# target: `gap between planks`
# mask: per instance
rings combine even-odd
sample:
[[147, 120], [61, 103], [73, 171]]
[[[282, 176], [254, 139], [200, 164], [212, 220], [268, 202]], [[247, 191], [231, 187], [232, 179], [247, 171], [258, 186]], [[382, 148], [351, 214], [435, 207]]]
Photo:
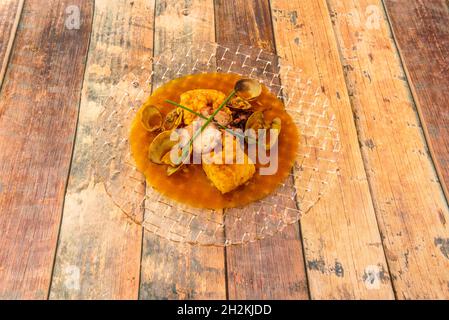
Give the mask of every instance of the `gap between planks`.
[[[298, 222], [280, 233], [247, 245], [225, 248], [226, 256], [229, 298], [236, 299], [310, 299], [309, 288], [307, 281], [301, 235]], [[276, 53], [272, 13], [269, 1], [215, 1], [216, 32], [217, 42], [222, 45], [239, 43], [259, 47], [272, 54]], [[242, 210], [252, 210], [251, 205], [244, 209], [228, 209], [225, 211]]]
[[[71, 157], [81, 84], [75, 80], [81, 80], [84, 69], [82, 62], [87, 49], [90, 32], [90, 24], [82, 25], [78, 33], [64, 28], [63, 3], [59, 1], [54, 1], [43, 9], [38, 4], [31, 2], [24, 4], [19, 22], [29, 28], [17, 28], [4, 83], [2, 89], [2, 106], [1, 129], [2, 155], [6, 158], [1, 162], [6, 173], [2, 178], [11, 186], [0, 194], [0, 199], [6, 207], [2, 212], [1, 229], [9, 236], [1, 238], [3, 246], [1, 258], [4, 269], [0, 274], [2, 283], [0, 296], [11, 298], [46, 298], [49, 289], [62, 211], [62, 205]], [[84, 20], [90, 20], [91, 14], [89, 3], [77, 2], [85, 13]], [[15, 280], [18, 274], [22, 277], [20, 282]], [[72, 81], [64, 81], [69, 74]], [[47, 45], [41, 46], [39, 41]], [[47, 90], [51, 86], [54, 91]]]
[[[334, 105], [339, 124], [343, 150], [339, 163], [340, 171], [334, 186], [327, 196], [319, 201], [310, 212], [301, 221], [305, 243], [305, 253], [308, 258], [307, 265], [309, 269], [308, 276], [312, 298], [329, 299], [394, 298], [389, 277], [384, 274], [386, 269], [385, 252], [377, 246], [369, 246], [368, 243], [380, 243], [380, 236], [376, 221], [372, 198], [366, 180], [366, 173], [361, 155], [347, 88], [343, 74], [343, 70], [327, 5], [324, 1], [287, 1], [277, 0], [272, 2], [275, 18], [277, 46], [288, 61], [303, 69], [305, 73], [320, 83]], [[366, 281], [367, 272], [373, 275], [373, 279], [378, 286], [377, 290], [371, 290]], [[336, 276], [332, 270], [333, 263], [344, 266], [344, 276]], [[371, 266], [377, 267], [378, 271], [366, 271]]]
[[51, 271], [50, 282], [48, 291], [47, 296], [47, 300], [51, 300], [50, 299], [52, 292], [53, 281], [55, 273], [55, 269], [57, 261], [57, 254], [59, 249], [62, 226], [63, 225], [64, 213], [67, 191], [69, 187], [70, 177], [71, 172], [75, 154], [75, 147], [77, 142], [78, 134], [79, 116], [80, 118], [82, 96], [85, 85], [84, 80], [86, 76], [87, 67], [87, 63], [89, 56], [89, 50], [94, 30], [93, 29], [94, 25], [95, 9], [95, 0], [93, 0], [90, 24], [90, 32], [89, 39], [87, 45], [87, 51], [84, 60], [84, 67], [79, 97], [78, 100], [78, 111], [75, 128], [72, 151], [69, 167], [68, 174], [69, 176], [66, 182], [64, 192], [64, 196], [62, 202], [62, 209], [60, 222], [58, 230], [58, 233], [55, 251], [54, 253], [53, 264]]
[[[362, 130], [359, 123], [357, 121], [357, 115], [354, 107], [354, 103], [352, 98], [350, 96], [350, 101], [354, 125], [356, 128], [357, 135], [359, 142], [363, 140], [360, 135], [360, 130]], [[342, 45], [335, 29], [336, 28], [333, 23], [333, 32], [338, 49], [339, 55], [343, 65], [344, 57], [342, 50]], [[388, 272], [389, 278], [392, 279], [392, 275], [388, 259], [384, 242], [382, 239], [381, 243]], [[368, 162], [367, 158], [364, 152], [363, 153], [361, 149], [361, 154], [363, 162], [364, 170], [369, 178], [368, 166], [367, 162]], [[374, 195], [372, 184], [368, 177], [368, 186], [371, 199], [375, 200], [375, 193]], [[375, 218], [377, 226], [380, 234], [381, 230], [379, 222], [378, 211], [373, 201], [374, 210], [376, 211]], [[346, 86], [348, 93], [350, 92], [350, 84], [346, 74], [344, 78]], [[395, 301], [397, 299], [397, 295], [395, 287], [393, 281], [392, 281], [391, 285]], [[326, 4], [328, 9], [330, 15], [332, 11], [332, 6], [330, 0], [326, 0]]]
[[93, 140], [96, 130], [96, 118], [103, 108], [103, 99], [110, 94], [110, 88], [115, 85], [123, 90], [122, 76], [137, 66], [140, 60], [147, 56], [148, 49], [152, 47], [151, 41], [145, 37], [145, 33], [152, 28], [153, 9], [146, 5], [152, 0], [127, 1], [123, 0], [112, 2], [105, 0], [96, 0], [89, 46], [89, 53], [85, 71], [77, 132], [68, 187], [66, 193], [54, 272], [50, 294], [50, 299], [134, 299], [138, 297], [140, 267], [142, 228], [127, 219], [123, 213], [111, 200], [101, 183], [95, 183], [92, 170], [95, 160], [93, 149]]
[[18, 6], [15, 14], [15, 18], [11, 29], [7, 45], [4, 57], [2, 63], [0, 71], [0, 91], [1, 91], [7, 68], [11, 54], [18, 27], [23, 9], [24, 4], [24, 0], [19, 0]]
[[[429, 131], [424, 113], [420, 106], [420, 102], [419, 95], [413, 84], [413, 80], [409, 70], [407, 67], [406, 59], [404, 55], [400, 49], [401, 47], [399, 43], [398, 37], [394, 29], [392, 19], [387, 7], [386, 0], [381, 0], [390, 29], [393, 36], [393, 40], [399, 56], [400, 58], [402, 67], [406, 75], [408, 86], [410, 89], [412, 98], [421, 124], [423, 128], [424, 135], [433, 163], [435, 169], [439, 178], [439, 182], [441, 186], [445, 196], [447, 204], [449, 205], [449, 185], [448, 187], [449, 181], [446, 181], [445, 176], [443, 170], [440, 166], [438, 157], [434, 147], [432, 143], [432, 138]], [[446, 4], [448, 13], [449, 13], [449, 0], [446, 0], [445, 3]], [[447, 71], [449, 72], [449, 68]]]
[[[328, 0], [329, 7], [333, 9], [331, 13], [342, 60], [348, 67], [345, 74], [348, 89], [352, 91], [351, 100], [357, 132], [380, 231], [383, 235], [382, 242], [397, 299], [406, 299], [447, 297], [446, 281], [448, 281], [447, 260], [434, 240], [449, 234], [447, 227], [441, 217], [448, 214], [447, 203], [437, 178], [432, 159], [425, 153], [426, 141], [419, 125], [420, 121], [410, 90], [410, 83], [403, 78], [404, 69], [398, 54], [398, 47], [392, 36], [391, 29], [381, 2], [374, 0], [365, 0], [357, 2], [342, 2], [335, 0]], [[379, 10], [378, 31], [370, 31], [361, 18], [366, 17], [364, 9], [370, 7]], [[348, 42], [354, 37], [360, 40], [353, 46], [354, 42]], [[380, 126], [386, 129], [376, 129]]]
[[[192, 246], [188, 244], [176, 243], [162, 238], [144, 229], [141, 270], [141, 277], [139, 299], [223, 299], [227, 298], [226, 287], [226, 279], [224, 255], [224, 247], [218, 247]], [[154, 39], [153, 56], [160, 54], [162, 49], [169, 46], [175, 42], [178, 45], [188, 45], [192, 41], [209, 41], [214, 42], [214, 13], [212, 0], [195, 0], [183, 3], [173, 0], [156, 0], [154, 15]], [[147, 207], [157, 211], [157, 203], [152, 203], [151, 199], [157, 196], [152, 188], [146, 188], [146, 199]], [[197, 211], [206, 214], [201, 209]]]

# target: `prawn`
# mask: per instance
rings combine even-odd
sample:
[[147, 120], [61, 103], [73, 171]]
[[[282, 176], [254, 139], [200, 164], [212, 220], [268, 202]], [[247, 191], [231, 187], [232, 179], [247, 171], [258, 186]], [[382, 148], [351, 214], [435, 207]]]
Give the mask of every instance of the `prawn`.
[[[201, 112], [201, 110], [210, 109], [214, 110], [218, 108], [222, 102], [226, 99], [226, 95], [222, 92], [217, 90], [209, 89], [197, 89], [184, 92], [180, 98], [180, 104], [189, 108], [197, 112]], [[184, 122], [187, 126], [188, 125], [193, 122], [196, 117], [197, 116], [185, 110], [183, 110]], [[226, 107], [221, 110], [227, 109]]]

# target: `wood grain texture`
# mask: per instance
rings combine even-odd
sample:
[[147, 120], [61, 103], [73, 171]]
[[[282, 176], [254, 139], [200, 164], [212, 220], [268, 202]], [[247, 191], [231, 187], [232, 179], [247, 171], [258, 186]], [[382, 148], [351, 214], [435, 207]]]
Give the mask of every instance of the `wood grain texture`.
[[302, 69], [304, 74], [325, 92], [337, 117], [342, 147], [339, 162], [339, 174], [325, 196], [302, 218], [301, 224], [311, 297], [315, 299], [365, 299], [378, 298], [389, 299], [394, 298], [371, 197], [353, 119], [349, 97], [327, 6], [325, 0], [272, 0], [272, 7], [275, 35], [278, 54], [292, 64]]
[[5, 0], [0, 3], [0, 88], [1, 88], [6, 71], [10, 54], [14, 41], [23, 6], [24, 0]]
[[[27, 1], [22, 11], [22, 16], [0, 98], [0, 248], [0, 299], [42, 299], [47, 298], [61, 217], [64, 195], [69, 169], [77, 120], [79, 100], [92, 19], [92, 3], [88, 1]], [[80, 30], [65, 28], [65, 9], [69, 4], [78, 6], [82, 12]]]
[[[194, 246], [176, 243], [161, 238], [145, 230], [143, 241], [140, 294], [140, 299], [226, 299], [224, 248], [218, 247], [208, 247]], [[214, 41], [214, 14], [212, 0], [177, 1], [173, 0], [156, 0], [154, 46], [154, 56], [160, 54], [163, 49], [173, 45], [184, 46], [192, 42]], [[158, 202], [152, 200], [155, 192], [151, 188], [147, 188], [147, 199], [144, 207], [157, 211]], [[173, 61], [174, 66], [179, 61]]]
[[444, 253], [445, 244], [436, 239], [447, 239], [449, 234], [449, 226], [446, 222], [449, 211], [431, 160], [416, 111], [393, 39], [380, 0], [343, 1], [339, 0], [328, 0], [339, 45], [356, 121], [361, 148], [373, 196], [375, 208], [383, 238], [383, 242], [396, 294], [399, 299], [448, 298], [449, 268], [449, 259]]
[[139, 66], [140, 62], [145, 56], [151, 57], [153, 44], [152, 32], [154, 13], [154, 0], [122, 0], [116, 1], [96, 0], [91, 39], [82, 93], [77, 134], [65, 203], [50, 298], [55, 299], [134, 299], [138, 298], [140, 265], [142, 238], [142, 227], [126, 219], [123, 213], [106, 193], [103, 185], [95, 180], [92, 168], [96, 161], [93, 143], [97, 129], [97, 118], [102, 109], [102, 102], [116, 83], [129, 71]]
[[447, 0], [408, 1], [404, 0], [385, 0], [384, 2], [406, 71], [428, 143], [439, 176], [447, 199], [449, 199], [449, 110], [448, 106], [449, 96], [448, 90], [449, 84], [449, 7]]
[[[298, 224], [286, 229], [280, 234], [242, 246], [233, 246], [226, 248], [227, 258], [228, 290], [230, 299], [308, 299], [308, 294], [305, 268]], [[275, 53], [274, 39], [269, 1], [220, 0], [215, 2], [216, 28], [217, 42], [221, 44], [238, 44], [251, 45], [262, 48], [271, 53]], [[245, 217], [245, 210], [254, 210], [250, 205], [247, 209], [228, 209], [229, 218], [237, 216], [236, 210], [244, 210], [238, 214]], [[293, 188], [291, 184], [285, 188]]]
[[0, 61], [4, 60], [7, 47], [10, 38], [15, 36], [15, 34], [12, 35], [11, 33], [16, 15], [18, 6], [20, 1], [16, 0], [5, 0], [0, 3]]

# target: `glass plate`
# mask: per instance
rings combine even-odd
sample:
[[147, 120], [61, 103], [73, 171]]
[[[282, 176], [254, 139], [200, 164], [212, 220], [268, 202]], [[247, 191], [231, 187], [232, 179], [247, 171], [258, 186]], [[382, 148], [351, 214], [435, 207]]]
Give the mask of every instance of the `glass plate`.
[[[211, 41], [167, 48], [161, 54], [141, 62], [141, 66], [124, 75], [113, 88], [103, 104], [103, 109], [98, 119], [94, 145], [96, 155], [94, 173], [96, 183], [103, 183], [106, 191], [113, 201], [129, 219], [143, 226], [146, 230], [169, 240], [197, 245], [227, 246], [252, 242], [283, 231], [286, 227], [297, 222], [325, 193], [337, 172], [337, 159], [340, 152], [340, 142], [336, 118], [327, 98], [323, 93], [320, 86], [316, 86], [301, 71], [287, 64], [279, 57], [259, 48], [241, 45], [220, 45]], [[144, 176], [136, 169], [131, 153], [128, 140], [130, 125], [137, 111], [153, 90], [170, 80], [190, 74], [212, 72], [234, 73], [260, 81], [284, 102], [286, 110], [294, 120], [300, 132], [300, 140], [295, 165], [289, 177], [270, 196], [241, 208], [218, 210], [197, 209], [172, 201], [146, 185]]]

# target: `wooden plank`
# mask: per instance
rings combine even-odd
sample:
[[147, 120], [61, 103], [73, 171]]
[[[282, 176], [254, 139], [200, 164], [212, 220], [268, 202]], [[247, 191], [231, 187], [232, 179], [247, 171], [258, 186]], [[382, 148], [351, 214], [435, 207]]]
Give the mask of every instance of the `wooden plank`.
[[[305, 269], [298, 223], [281, 233], [243, 246], [238, 245], [226, 248], [229, 299], [308, 299], [308, 293]], [[221, 44], [242, 44], [260, 47], [271, 53], [275, 53], [274, 42], [269, 1], [220, 0], [215, 2], [217, 42]], [[248, 216], [253, 208], [251, 207], [244, 209], [231, 209], [226, 212], [231, 216], [245, 216], [245, 210], [248, 210]], [[292, 185], [285, 187], [291, 190]]]
[[1, 88], [6, 71], [9, 59], [10, 54], [14, 41], [17, 29], [21, 14], [23, 8], [24, 0], [5, 0], [0, 3], [0, 88]]
[[8, 44], [10, 42], [10, 38], [15, 38], [15, 31], [13, 30], [17, 12], [19, 4], [19, 0], [5, 0], [0, 3], [0, 61], [4, 61], [5, 56], [7, 52]]
[[431, 153], [447, 199], [449, 199], [449, 113], [448, 109], [449, 67], [448, 57], [449, 53], [449, 6], [446, 0], [411, 1], [401, 0], [384, 0], [385, 5], [406, 71], [421, 120]]
[[[224, 249], [221, 247], [208, 247], [194, 246], [176, 243], [161, 238], [145, 230], [144, 235], [142, 255], [140, 299], [226, 299]], [[155, 25], [155, 39], [154, 56], [160, 54], [162, 50], [174, 44], [181, 46], [203, 41], [214, 41], [214, 14], [212, 0], [197, 0], [182, 2], [174, 0], [156, 0]], [[156, 210], [157, 203], [150, 200], [156, 192], [147, 187], [148, 200], [145, 205], [148, 209]], [[173, 61], [174, 66], [178, 61]]]
[[399, 299], [425, 299], [448, 298], [449, 268], [449, 259], [444, 254], [444, 245], [435, 239], [448, 239], [449, 227], [446, 222], [449, 211], [431, 160], [415, 108], [394, 42], [380, 0], [344, 1], [328, 0], [345, 69], [346, 80], [348, 84], [361, 146], [370, 185], [388, 262], [396, 294]]
[[[0, 98], [0, 183], [1, 187], [0, 200], [0, 248], [0, 299], [47, 299], [62, 210], [65, 189], [69, 170], [78, 112], [78, 106], [91, 25], [93, 7], [91, 1], [69, 1], [29, 1], [24, 6], [22, 16]], [[77, 6], [82, 13], [79, 29], [69, 29], [65, 27], [66, 14], [65, 9], [69, 4]]]
[[352, 115], [350, 102], [328, 9], [325, 0], [273, 0], [272, 9], [276, 43], [279, 55], [295, 66], [302, 69], [304, 74], [325, 92], [337, 117], [342, 148], [339, 161], [339, 174], [324, 197], [302, 218], [301, 223], [311, 296], [315, 299], [389, 299], [394, 298], [375, 214]]
[[82, 93], [77, 134], [66, 197], [50, 298], [55, 299], [134, 299], [138, 298], [142, 234], [142, 227], [128, 220], [107, 194], [102, 184], [95, 181], [92, 169], [95, 164], [95, 151], [93, 145], [97, 129], [97, 118], [102, 109], [102, 102], [123, 76], [131, 70], [140, 66], [140, 60], [151, 56], [153, 44], [152, 32], [154, 15], [154, 0], [122, 0], [118, 1], [96, 0], [95, 6], [91, 39]]

